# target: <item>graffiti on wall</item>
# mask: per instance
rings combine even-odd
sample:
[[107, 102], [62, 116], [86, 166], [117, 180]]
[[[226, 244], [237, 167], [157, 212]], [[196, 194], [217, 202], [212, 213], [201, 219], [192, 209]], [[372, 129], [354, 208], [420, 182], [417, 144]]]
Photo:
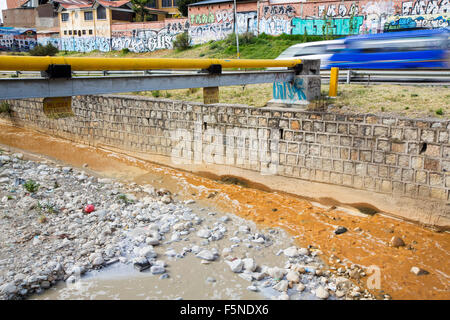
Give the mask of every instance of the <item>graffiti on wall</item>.
[[386, 21], [388, 17], [395, 14], [395, 7], [393, 1], [369, 1], [361, 6], [361, 12], [365, 18], [361, 30], [364, 33], [378, 33], [382, 32]]
[[49, 43], [60, 50], [61, 50], [61, 39], [58, 37], [38, 37], [37, 39], [37, 43], [42, 45], [44, 46], [48, 44]]
[[[211, 40], [220, 40], [224, 39], [229, 35], [233, 33], [234, 27], [233, 10], [220, 10], [214, 13], [215, 19], [216, 19], [214, 23], [210, 23], [199, 25], [191, 25], [189, 32], [193, 44], [198, 44], [207, 42]], [[240, 34], [247, 32], [255, 34], [257, 33], [257, 15], [256, 11], [250, 11], [248, 12], [238, 12], [236, 16], [237, 18], [237, 32]], [[192, 22], [192, 16], [190, 21]]]
[[238, 34], [246, 33], [247, 32], [252, 33], [256, 35], [257, 33], [257, 12], [255, 11], [252, 11], [248, 12], [241, 12], [237, 13], [237, 26]]
[[22, 28], [6, 27], [0, 27], [0, 51], [28, 51], [36, 46], [37, 42], [37, 37], [35, 29]]
[[417, 28], [442, 28], [449, 27], [450, 13], [450, 0], [431, 0], [427, 1], [421, 0], [417, 1], [407, 1], [402, 3], [401, 9], [401, 13], [389, 16], [384, 23], [384, 31], [389, 31], [410, 29]]
[[198, 44], [207, 42], [211, 40], [220, 40], [224, 39], [233, 32], [233, 24], [230, 22], [223, 23], [218, 23], [196, 26], [192, 26], [189, 30], [189, 34], [192, 40], [192, 44]]
[[384, 26], [384, 31], [389, 31], [410, 29], [417, 28], [434, 28], [445, 28], [450, 26], [450, 15], [421, 15], [417, 16], [395, 16], [388, 18]]
[[294, 81], [284, 82], [273, 82], [273, 99], [279, 101], [277, 100], [281, 100], [285, 103], [291, 104], [300, 102], [306, 100], [306, 95], [304, 91], [304, 87], [303, 83], [304, 79], [298, 78]]
[[233, 10], [222, 9], [224, 10], [219, 10], [214, 13], [214, 12], [205, 13], [201, 14], [194, 14], [190, 15], [190, 20], [191, 24], [209, 24], [216, 23], [229, 22], [233, 22], [234, 18]]
[[161, 49], [173, 49], [173, 41], [178, 34], [186, 31], [191, 26], [187, 20], [183, 23], [180, 22], [176, 23], [169, 23], [163, 28], [159, 30], [147, 29], [135, 29], [130, 32], [113, 31], [111, 41], [111, 50], [118, 50], [127, 49], [133, 52], [150, 52]]
[[335, 4], [323, 5], [319, 5], [318, 8], [318, 17], [324, 17], [322, 16], [333, 17], [344, 17], [355, 16], [358, 14], [359, 10], [358, 5], [355, 3], [348, 4], [342, 3], [338, 4], [340, 5]]
[[97, 50], [104, 52], [111, 51], [111, 38], [105, 37], [69, 37], [65, 38], [61, 38], [60, 50], [66, 51], [89, 52]]
[[363, 16], [355, 16], [357, 17], [347, 18], [319, 19], [310, 19], [292, 18], [292, 34], [297, 34], [304, 35], [302, 34], [313, 35], [347, 35], [358, 34], [362, 25], [364, 20]]
[[421, 0], [416, 1], [407, 1], [402, 3], [402, 10], [401, 14], [404, 16], [411, 15], [438, 14], [446, 14], [450, 13], [450, 0], [427, 0], [429, 1]]
[[293, 6], [289, 5], [276, 5], [272, 6], [264, 6], [262, 12], [263, 12], [259, 22], [259, 33], [263, 33], [271, 35], [291, 34], [291, 21], [295, 14], [295, 10]]

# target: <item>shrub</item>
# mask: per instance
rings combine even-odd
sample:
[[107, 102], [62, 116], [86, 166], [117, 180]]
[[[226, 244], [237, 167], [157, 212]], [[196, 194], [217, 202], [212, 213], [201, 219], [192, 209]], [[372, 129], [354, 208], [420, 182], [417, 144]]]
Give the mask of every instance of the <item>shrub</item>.
[[123, 55], [127, 55], [126, 54], [130, 53], [130, 50], [128, 48], [124, 48], [121, 50], [121, 54]]
[[239, 35], [239, 44], [241, 45], [252, 44], [256, 42], [256, 36], [252, 33], [248, 32], [242, 33], [244, 34]]
[[28, 192], [32, 193], [36, 192], [39, 188], [40, 185], [36, 183], [36, 182], [32, 180], [29, 180], [24, 183], [24, 187]]
[[3, 101], [0, 105], [0, 113], [10, 113], [11, 111], [10, 105], [7, 102]]
[[438, 108], [440, 109], [436, 110], [436, 114], [439, 115], [443, 115], [443, 113], [444, 113], [442, 108]]
[[188, 33], [189, 32], [184, 32], [179, 34], [178, 34], [173, 42], [174, 48], [180, 51], [182, 51], [190, 48], [191, 46], [191, 38]]
[[160, 95], [161, 95], [159, 90], [156, 90], [151, 92], [153, 97], [160, 97]]
[[52, 56], [56, 55], [59, 51], [58, 48], [54, 47], [51, 43], [48, 43], [48, 44], [44, 46], [40, 44], [36, 45], [34, 48], [29, 51], [30, 55], [35, 56]]

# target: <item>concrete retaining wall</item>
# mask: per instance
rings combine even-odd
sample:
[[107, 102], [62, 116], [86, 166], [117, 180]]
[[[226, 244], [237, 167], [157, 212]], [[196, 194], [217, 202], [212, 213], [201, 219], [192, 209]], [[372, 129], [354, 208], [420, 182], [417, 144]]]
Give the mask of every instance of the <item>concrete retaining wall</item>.
[[[12, 110], [11, 119], [15, 125], [30, 127], [37, 130], [83, 143], [108, 145], [128, 150], [148, 153], [165, 157], [165, 164], [200, 172], [207, 164], [216, 164], [212, 171], [225, 167], [231, 172], [248, 175], [244, 172], [255, 172], [249, 175], [268, 184], [282, 176], [297, 179], [298, 183], [294, 193], [310, 196], [309, 192], [314, 186], [318, 197], [338, 197], [348, 202], [365, 202], [373, 204], [385, 212], [431, 225], [450, 227], [450, 121], [434, 119], [422, 120], [364, 114], [357, 115], [307, 111], [296, 111], [292, 109], [271, 109], [222, 104], [206, 105], [198, 103], [128, 96], [108, 96], [77, 96], [72, 103], [76, 117], [61, 119], [48, 119], [42, 112], [42, 99], [17, 100], [9, 101]], [[329, 188], [329, 184], [335, 185], [339, 193]]]

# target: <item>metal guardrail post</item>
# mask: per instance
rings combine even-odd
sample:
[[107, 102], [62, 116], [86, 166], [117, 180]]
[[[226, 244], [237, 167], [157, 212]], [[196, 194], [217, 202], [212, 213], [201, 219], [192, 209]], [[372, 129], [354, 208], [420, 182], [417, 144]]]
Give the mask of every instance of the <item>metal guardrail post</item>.
[[332, 97], [336, 97], [337, 95], [338, 77], [339, 72], [339, 68], [335, 67], [332, 67], [331, 70], [330, 77], [329, 92], [329, 96]]
[[346, 83], [349, 84], [350, 84], [351, 79], [351, 75], [352, 71], [351, 70], [347, 70], [347, 76]]

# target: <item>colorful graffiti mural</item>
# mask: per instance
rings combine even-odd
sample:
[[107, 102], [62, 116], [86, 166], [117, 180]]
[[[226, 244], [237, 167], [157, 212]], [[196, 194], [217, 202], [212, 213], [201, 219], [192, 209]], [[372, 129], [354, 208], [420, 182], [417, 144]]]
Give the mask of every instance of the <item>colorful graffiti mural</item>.
[[37, 37], [35, 29], [25, 28], [0, 27], [0, 51], [28, 51], [36, 46], [37, 42]]
[[296, 34], [321, 35], [347, 35], [358, 34], [364, 19], [361, 15], [356, 17], [350, 18], [319, 19], [304, 19], [296, 18], [292, 19], [292, 34]]

